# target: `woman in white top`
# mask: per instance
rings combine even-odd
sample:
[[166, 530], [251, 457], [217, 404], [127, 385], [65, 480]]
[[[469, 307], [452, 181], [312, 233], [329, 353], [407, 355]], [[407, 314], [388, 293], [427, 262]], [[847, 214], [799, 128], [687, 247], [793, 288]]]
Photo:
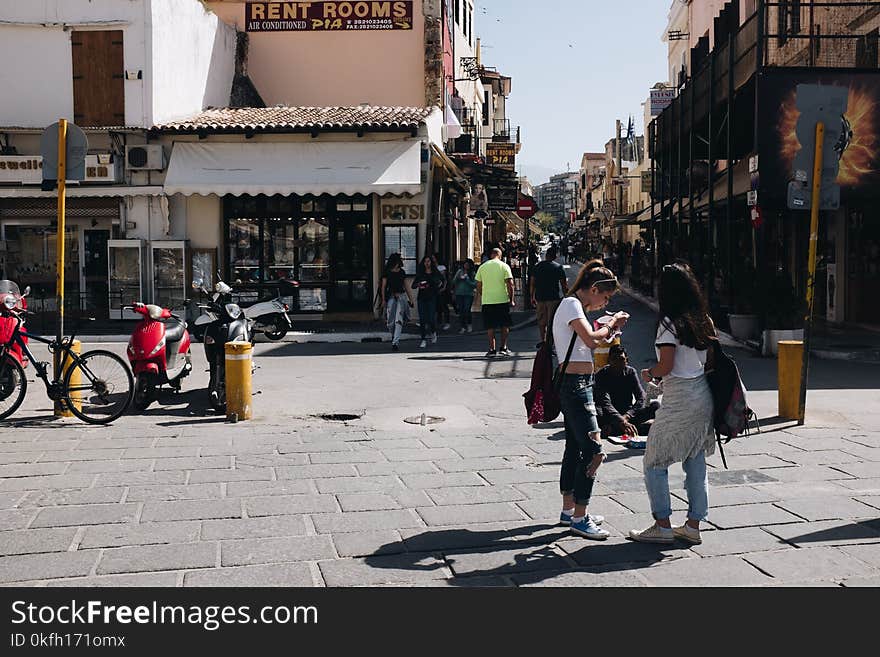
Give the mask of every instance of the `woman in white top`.
[[587, 511], [597, 471], [604, 459], [593, 397], [593, 365], [592, 350], [599, 341], [607, 338], [627, 322], [627, 313], [619, 313], [605, 326], [595, 331], [585, 316], [585, 311], [603, 309], [620, 287], [616, 276], [598, 260], [593, 260], [582, 267], [566, 298], [561, 301], [555, 312], [552, 325], [552, 337], [561, 366], [571, 344], [572, 349], [559, 392], [565, 427], [566, 440], [560, 475], [560, 490], [563, 497], [563, 507], [559, 523], [569, 525], [572, 533], [595, 540], [604, 540], [610, 535], [598, 526], [604, 519], [600, 516], [589, 516]]
[[[693, 544], [701, 544], [700, 523], [708, 518], [708, 483], [705, 456], [714, 453], [713, 397], [703, 372], [709, 348], [716, 335], [714, 325], [708, 314], [707, 305], [698, 282], [687, 264], [677, 263], [663, 267], [659, 283], [659, 320], [655, 345], [659, 363], [641, 372], [644, 381], [663, 379], [663, 403], [649, 432], [643, 466], [645, 481], [655, 524], [642, 531], [632, 530], [628, 536], [632, 540], [655, 543], [672, 543], [675, 537]], [[668, 466], [681, 461], [686, 477], [685, 483], [688, 499], [687, 521], [680, 526], [672, 527], [670, 497], [668, 483]]]

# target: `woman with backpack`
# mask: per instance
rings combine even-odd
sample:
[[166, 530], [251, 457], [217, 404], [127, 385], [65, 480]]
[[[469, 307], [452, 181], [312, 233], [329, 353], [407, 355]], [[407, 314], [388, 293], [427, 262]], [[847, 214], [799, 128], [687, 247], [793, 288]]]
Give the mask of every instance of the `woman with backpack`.
[[606, 540], [610, 533], [598, 527], [604, 518], [586, 514], [598, 469], [605, 458], [601, 444], [601, 437], [592, 390], [594, 369], [592, 351], [600, 341], [605, 339], [624, 326], [628, 318], [627, 313], [618, 313], [600, 329], [595, 330], [586, 317], [585, 311], [602, 309], [619, 289], [619, 283], [615, 275], [598, 260], [593, 260], [582, 267], [566, 298], [561, 301], [554, 315], [552, 326], [552, 338], [564, 373], [559, 391], [561, 409], [564, 417], [565, 435], [565, 449], [561, 465], [560, 484], [563, 505], [559, 524], [569, 525], [572, 533], [592, 540]]
[[[708, 352], [716, 338], [715, 327], [708, 313], [707, 302], [690, 267], [684, 262], [663, 266], [659, 281], [659, 319], [655, 342], [658, 364], [640, 372], [645, 383], [663, 379], [663, 403], [649, 432], [643, 466], [646, 487], [655, 523], [643, 531], [631, 530], [628, 537], [635, 541], [668, 544], [679, 538], [693, 544], [701, 544], [700, 523], [708, 518], [708, 481], [705, 457], [714, 453], [715, 446], [713, 397], [704, 372]], [[688, 502], [687, 521], [680, 526], [671, 526], [671, 506], [668, 479], [668, 467], [677, 461], [683, 464]]]
[[406, 274], [402, 257], [398, 252], [390, 255], [384, 268], [380, 286], [381, 306], [385, 310], [387, 327], [391, 333], [391, 341], [392, 351], [398, 351], [400, 338], [404, 327], [409, 319], [409, 309], [414, 306], [412, 294], [405, 284]]

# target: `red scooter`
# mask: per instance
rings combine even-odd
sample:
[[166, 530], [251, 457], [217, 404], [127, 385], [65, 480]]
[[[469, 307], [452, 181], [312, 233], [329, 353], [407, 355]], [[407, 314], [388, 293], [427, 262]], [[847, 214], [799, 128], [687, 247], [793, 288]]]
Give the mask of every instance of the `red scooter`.
[[136, 381], [133, 404], [136, 409], [143, 411], [156, 399], [159, 387], [166, 384], [176, 391], [180, 390], [182, 379], [191, 372], [190, 338], [186, 323], [167, 309], [151, 304], [136, 303], [126, 308], [144, 316], [135, 328], [128, 344], [127, 353]]
[[[19, 311], [27, 311], [27, 305], [26, 297], [30, 292], [30, 286], [26, 287], [24, 293], [20, 293], [18, 286], [15, 282], [8, 280], [0, 280], [0, 300], [10, 294], [18, 300], [14, 310]], [[7, 344], [16, 326], [16, 319], [12, 315], [0, 316], [0, 344]], [[21, 347], [15, 342], [8, 352], [25, 368], [28, 366], [28, 359], [22, 352]], [[27, 337], [23, 325], [19, 329], [23, 340], [27, 344]], [[20, 317], [24, 317], [26, 313], [22, 312]]]

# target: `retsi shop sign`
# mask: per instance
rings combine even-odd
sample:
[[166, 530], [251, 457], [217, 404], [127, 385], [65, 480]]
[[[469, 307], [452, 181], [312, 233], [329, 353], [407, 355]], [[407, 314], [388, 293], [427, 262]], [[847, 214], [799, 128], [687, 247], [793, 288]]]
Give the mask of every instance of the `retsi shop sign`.
[[413, 26], [413, 0], [334, 1], [307, 2], [249, 2], [245, 4], [245, 26], [247, 32], [281, 31], [340, 31], [363, 30], [411, 30]]

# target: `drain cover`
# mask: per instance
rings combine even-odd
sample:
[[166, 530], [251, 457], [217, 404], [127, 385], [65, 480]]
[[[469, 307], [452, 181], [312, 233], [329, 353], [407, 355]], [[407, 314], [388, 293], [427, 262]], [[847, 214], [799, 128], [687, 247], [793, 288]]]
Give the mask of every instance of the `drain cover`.
[[341, 422], [358, 420], [363, 416], [359, 414], [323, 414], [319, 416], [322, 420], [330, 421]]
[[425, 414], [405, 418], [404, 422], [411, 424], [426, 426], [426, 425], [437, 424], [444, 422], [446, 418], [438, 416], [429, 416]]

